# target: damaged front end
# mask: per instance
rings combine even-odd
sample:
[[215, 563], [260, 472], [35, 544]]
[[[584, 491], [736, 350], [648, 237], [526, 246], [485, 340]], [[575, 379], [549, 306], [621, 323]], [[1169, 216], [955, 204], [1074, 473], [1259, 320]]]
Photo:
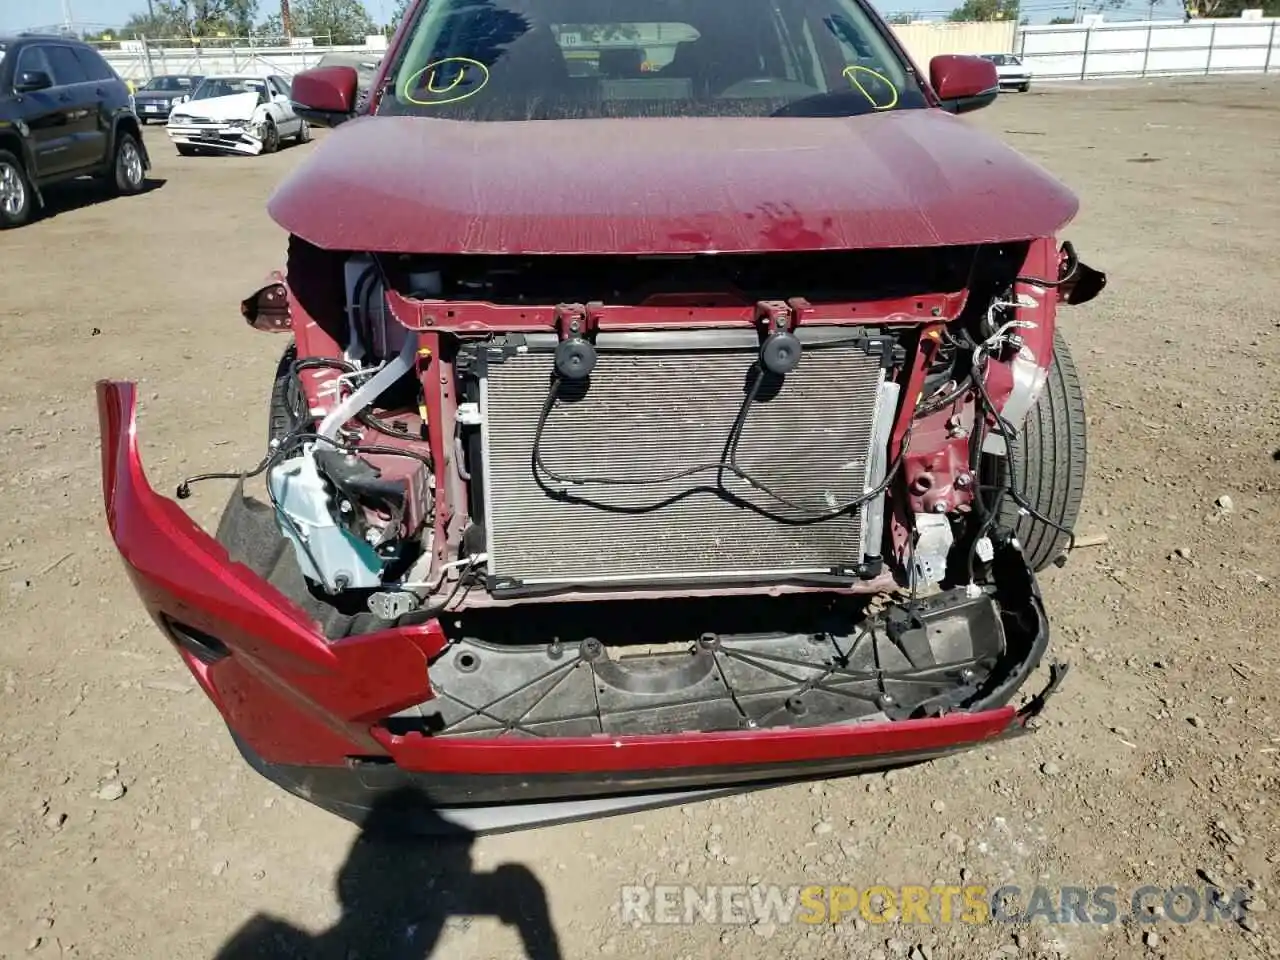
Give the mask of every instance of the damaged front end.
[[250, 763], [289, 790], [355, 818], [381, 793], [407, 786], [472, 829], [502, 829], [777, 783], [917, 762], [1022, 730], [1062, 675], [1019, 713], [1010, 704], [1048, 649], [1048, 624], [1032, 566], [1001, 512], [1004, 498], [1052, 530], [1053, 560], [1069, 542], [1069, 524], [1015, 489], [1021, 424], [1048, 388], [1057, 305], [1096, 296], [1105, 279], [1049, 240], [928, 249], [635, 257], [384, 256], [323, 250], [294, 237], [289, 267], [241, 305], [253, 327], [292, 334], [273, 402], [271, 447], [259, 468], [264, 498], [233, 496], [214, 542], [146, 484], [136, 453], [131, 386], [100, 384], [106, 497], [114, 535], [142, 595], [222, 713]]
[[175, 146], [233, 154], [255, 156], [263, 152], [267, 121], [241, 120], [218, 120], [187, 116], [175, 115], [168, 122], [166, 130]]

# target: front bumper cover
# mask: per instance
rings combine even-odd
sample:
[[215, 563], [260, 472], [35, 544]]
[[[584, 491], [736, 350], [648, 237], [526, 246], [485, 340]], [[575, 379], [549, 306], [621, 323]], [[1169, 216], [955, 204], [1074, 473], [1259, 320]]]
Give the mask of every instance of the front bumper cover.
[[253, 125], [241, 126], [212, 123], [174, 123], [171, 119], [165, 129], [175, 144], [244, 155], [258, 155], [263, 151], [263, 140], [255, 134]]
[[443, 811], [464, 819], [468, 829], [495, 830], [606, 813], [812, 777], [826, 777], [915, 763], [1022, 732], [1058, 681], [1020, 712], [1007, 704], [1039, 661], [1047, 644], [1047, 625], [1036, 583], [1015, 549], [996, 555], [1009, 586], [1001, 602], [1007, 625], [1016, 625], [1025, 654], [972, 708], [928, 718], [813, 727], [627, 736], [448, 738], [394, 733], [381, 721], [432, 696], [427, 664], [448, 645], [437, 622], [332, 640], [292, 601], [240, 563], [172, 501], [151, 489], [139, 459], [135, 420], [138, 394], [133, 383], [102, 381], [97, 385], [106, 512], [113, 537], [140, 597], [230, 727], [238, 747], [254, 768], [291, 792], [350, 819], [364, 820], [382, 796], [411, 794], [419, 799], [424, 823], [444, 824]]

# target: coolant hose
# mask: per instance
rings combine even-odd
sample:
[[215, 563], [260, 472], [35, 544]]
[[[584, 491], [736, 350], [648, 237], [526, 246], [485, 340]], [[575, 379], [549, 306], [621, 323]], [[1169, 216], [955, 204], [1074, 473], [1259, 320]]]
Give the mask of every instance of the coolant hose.
[[317, 435], [333, 441], [341, 426], [374, 401], [382, 393], [413, 367], [417, 349], [417, 334], [409, 333], [399, 354], [371, 378], [336, 406], [321, 422], [317, 430]]

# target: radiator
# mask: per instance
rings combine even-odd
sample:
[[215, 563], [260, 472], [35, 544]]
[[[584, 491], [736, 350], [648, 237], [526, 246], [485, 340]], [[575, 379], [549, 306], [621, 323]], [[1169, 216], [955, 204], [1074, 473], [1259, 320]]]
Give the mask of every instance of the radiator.
[[[793, 504], [786, 505], [745, 479], [710, 469], [686, 478], [648, 485], [564, 484], [534, 471], [534, 437], [554, 370], [554, 336], [515, 337], [472, 369], [477, 374], [489, 583], [495, 593], [538, 587], [742, 583], [850, 579], [867, 554], [880, 554], [882, 498], [836, 516], [816, 520], [875, 486], [883, 475], [888, 434], [896, 410], [897, 384], [884, 382], [893, 340], [849, 327], [800, 327], [804, 347], [799, 366], [784, 378], [767, 380], [750, 409], [738, 448], [737, 463], [757, 481]], [[567, 382], [546, 419], [539, 451], [547, 469], [563, 476], [627, 479], [660, 478], [700, 464], [720, 462], [735, 419], [755, 376], [759, 340], [751, 329], [669, 333], [601, 333], [596, 340], [598, 361], [586, 385]]]

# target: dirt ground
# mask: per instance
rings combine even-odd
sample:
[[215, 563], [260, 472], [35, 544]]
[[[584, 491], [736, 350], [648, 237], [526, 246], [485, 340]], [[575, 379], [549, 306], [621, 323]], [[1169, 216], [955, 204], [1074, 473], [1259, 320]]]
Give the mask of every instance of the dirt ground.
[[[315, 145], [257, 159], [177, 158], [158, 127], [147, 130], [156, 187], [144, 196], [101, 203], [88, 187], [61, 196], [53, 217], [0, 237], [0, 461], [0, 601], [7, 630], [0, 654], [0, 957], [211, 958], [247, 922], [267, 955], [494, 957], [855, 957], [1280, 957], [1280, 766], [1280, 630], [1276, 628], [1280, 462], [1280, 81], [1238, 80], [1057, 87], [1007, 97], [972, 118], [1042, 163], [1080, 192], [1083, 212], [1067, 233], [1087, 261], [1111, 275], [1102, 298], [1063, 317], [1089, 392], [1091, 477], [1080, 529], [1110, 537], [1043, 577], [1058, 656], [1073, 668], [1036, 735], [892, 775], [829, 781], [591, 823], [481, 839], [468, 848], [356, 844], [355, 828], [274, 788], [242, 764], [217, 716], [143, 612], [109, 540], [101, 512], [94, 379], [106, 376], [141, 380], [143, 456], [153, 482], [166, 491], [184, 474], [256, 462], [264, 434], [266, 389], [283, 341], [246, 328], [237, 301], [282, 260], [284, 238], [263, 210], [272, 186]], [[618, 911], [624, 884], [1012, 884], [1119, 888], [1122, 908], [1135, 887], [1204, 884], [1202, 874], [1255, 892], [1246, 922], [983, 925], [629, 924]], [[215, 519], [228, 491], [209, 483], [187, 503], [203, 524]]]

